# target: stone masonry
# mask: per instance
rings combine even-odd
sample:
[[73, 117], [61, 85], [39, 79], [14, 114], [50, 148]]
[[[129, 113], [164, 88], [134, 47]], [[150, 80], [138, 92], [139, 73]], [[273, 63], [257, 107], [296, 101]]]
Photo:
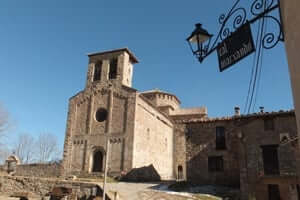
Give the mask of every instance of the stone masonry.
[[[176, 96], [159, 90], [140, 92], [131, 87], [132, 83], [133, 65], [138, 62], [135, 56], [127, 49], [118, 49], [111, 51], [89, 54], [89, 61], [86, 85], [85, 89], [74, 96], [70, 98], [64, 149], [64, 159], [63, 164], [65, 173], [70, 174], [103, 172], [105, 164], [107, 147], [107, 140], [110, 141], [108, 145], [110, 149], [108, 166], [110, 173], [120, 174], [122, 172], [128, 172], [132, 169], [152, 165], [158, 173], [162, 179], [173, 179], [175, 176], [173, 167], [174, 161], [173, 157], [174, 149], [174, 128], [173, 117], [179, 117], [189, 115], [198, 117], [206, 114], [206, 108], [184, 109], [180, 109], [180, 102]], [[103, 120], [96, 119], [102, 116]]]
[[[158, 89], [142, 92], [132, 88], [133, 66], [139, 61], [128, 49], [124, 48], [104, 52], [89, 54], [89, 60], [86, 85], [82, 91], [70, 98], [64, 147], [63, 170], [65, 174], [95, 174], [103, 172], [108, 149], [109, 147], [108, 168], [110, 174], [125, 174], [137, 168], [142, 169], [152, 166], [161, 179], [166, 180], [176, 179], [205, 184], [225, 185], [240, 188], [243, 200], [254, 197], [258, 199], [267, 199], [271, 189], [278, 191], [283, 199], [293, 199], [295, 195], [296, 164], [295, 157], [300, 154], [295, 146], [297, 132], [295, 115], [294, 111], [262, 112], [242, 116], [237, 109], [233, 116], [218, 118], [209, 118], [205, 107], [191, 108], [180, 108], [180, 101], [175, 95]], [[278, 169], [270, 169], [268, 162], [274, 162]], [[274, 175], [270, 176], [268, 170], [275, 171]], [[142, 173], [135, 173], [142, 177]], [[133, 179], [138, 180], [139, 176]]]

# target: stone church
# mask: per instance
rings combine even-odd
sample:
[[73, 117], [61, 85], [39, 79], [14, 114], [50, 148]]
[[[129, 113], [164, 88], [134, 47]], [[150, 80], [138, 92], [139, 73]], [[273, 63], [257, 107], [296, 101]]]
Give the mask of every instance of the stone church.
[[95, 173], [104, 171], [106, 151], [107, 146], [105, 141], [109, 140], [109, 146], [110, 150], [108, 166], [111, 173], [126, 171], [127, 172], [133, 168], [137, 168], [147, 166], [152, 164], [162, 179], [172, 179], [175, 177], [174, 172], [174, 125], [173, 118], [179, 118], [186, 115], [192, 115], [199, 118], [206, 115], [206, 108], [184, 109], [180, 109], [180, 101], [175, 95], [158, 90], [139, 92], [132, 87], [132, 80], [134, 65], [139, 62], [132, 52], [125, 48], [104, 52], [89, 54], [89, 62], [85, 89], [70, 99], [64, 150], [64, 167], [66, 171]]
[[300, 154], [296, 147], [297, 139], [297, 132], [295, 114], [293, 110], [273, 112], [264, 112], [263, 108], [259, 112], [246, 115], [241, 115], [238, 107], [234, 109], [233, 115], [219, 118], [208, 117], [206, 107], [188, 108], [181, 108], [179, 99], [173, 94], [156, 89], [144, 92], [140, 92], [132, 87], [132, 82], [134, 66], [138, 61], [134, 54], [126, 48], [90, 54], [85, 89], [70, 98], [64, 147], [63, 164], [65, 174], [96, 174], [104, 171], [106, 157], [108, 154], [108, 171], [112, 174], [127, 173], [134, 169], [152, 166], [162, 180], [172, 180], [177, 179], [206, 184], [226, 185], [240, 188], [243, 200], [252, 195], [259, 199], [294, 199], [298, 189], [296, 171], [296, 157], [300, 157]]

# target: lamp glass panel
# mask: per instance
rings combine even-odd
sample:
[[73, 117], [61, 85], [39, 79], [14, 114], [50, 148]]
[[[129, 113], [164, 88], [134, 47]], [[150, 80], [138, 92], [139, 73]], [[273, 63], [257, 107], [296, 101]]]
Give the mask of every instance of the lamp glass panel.
[[199, 42], [200, 44], [203, 43], [209, 39], [209, 36], [205, 35], [197, 34], [199, 35], [195, 35], [189, 39], [189, 42], [194, 43], [198, 43], [197, 37], [199, 37]]

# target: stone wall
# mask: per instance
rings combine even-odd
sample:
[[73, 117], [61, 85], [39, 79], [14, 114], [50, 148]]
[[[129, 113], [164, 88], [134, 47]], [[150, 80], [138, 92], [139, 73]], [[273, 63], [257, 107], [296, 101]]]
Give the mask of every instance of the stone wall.
[[59, 164], [29, 164], [25, 165], [17, 165], [16, 167], [16, 171], [15, 175], [19, 176], [38, 177], [59, 177], [61, 174], [62, 170], [62, 166]]
[[[300, 12], [299, 14], [300, 0], [281, 0], [282, 23], [285, 39], [285, 44], [288, 61], [289, 71], [290, 72], [291, 88], [292, 88], [295, 111], [297, 119], [298, 133], [298, 137], [300, 137], [300, 58], [299, 54], [300, 44]], [[297, 157], [297, 167], [298, 175], [300, 178], [300, 157]], [[299, 141], [298, 146], [299, 144], [298, 151], [300, 151], [300, 143]], [[300, 179], [299, 182], [300, 184]]]
[[[106, 147], [107, 135], [113, 136], [112, 140], [121, 142], [111, 144], [110, 164], [109, 168], [113, 171], [131, 170], [132, 164], [132, 150], [133, 138], [132, 140], [135, 103], [135, 96], [136, 90], [127, 87], [131, 85], [133, 70], [133, 64], [138, 62], [135, 56], [127, 49], [118, 49], [118, 50], [89, 54], [89, 62], [86, 85], [85, 89], [71, 98], [70, 97], [65, 139], [63, 159], [63, 164], [65, 173], [91, 172], [93, 163], [93, 154], [101, 148], [105, 161]], [[110, 66], [110, 59], [117, 59], [117, 74], [115, 79], [109, 79], [108, 75]], [[100, 108], [106, 109], [109, 114], [108, 118], [101, 122], [95, 120], [95, 113]], [[94, 66], [100, 61], [102, 62], [101, 73], [101, 79], [94, 81]], [[114, 100], [112, 102], [112, 95]]]
[[[242, 194], [255, 195], [259, 199], [264, 199], [263, 196], [268, 194], [262, 192], [266, 190], [267, 185], [263, 183], [263, 180], [269, 176], [264, 175], [264, 168], [262, 150], [261, 146], [266, 145], [279, 145], [277, 149], [278, 151], [278, 155], [280, 175], [275, 176], [279, 180], [286, 177], [292, 176], [296, 177], [296, 163], [294, 142], [291, 142], [284, 145], [280, 145], [280, 134], [288, 133], [290, 138], [294, 138], [297, 134], [296, 121], [293, 111], [288, 113], [283, 113], [278, 115], [270, 116], [274, 121], [274, 130], [264, 130], [264, 121], [265, 117], [250, 119], [241, 127], [239, 129], [243, 135], [240, 145], [240, 150], [241, 154], [245, 154], [245, 156], [241, 156], [240, 162], [241, 178], [240, 180], [241, 184], [241, 190]], [[272, 184], [280, 184], [280, 190], [286, 190], [285, 186], [276, 181]], [[288, 193], [284, 198], [284, 193], [281, 193], [283, 199], [288, 199]], [[244, 200], [248, 198], [244, 196]]]
[[6, 174], [5, 167], [4, 165], [0, 165], [0, 174]]
[[[245, 116], [239, 116], [217, 119], [203, 119], [198, 121], [181, 123], [181, 129], [185, 128], [185, 139], [178, 137], [183, 134], [183, 131], [175, 131], [176, 138], [175, 141], [176, 146], [175, 155], [175, 165], [182, 156], [176, 156], [182, 148], [182, 144], [186, 142], [186, 177], [188, 181], [206, 184], [217, 184], [235, 186], [240, 186], [242, 198], [246, 200], [252, 195], [259, 199], [265, 199], [267, 188], [267, 184], [278, 184], [282, 195], [291, 187], [296, 176], [296, 150], [295, 145], [296, 141], [285, 143], [286, 141], [282, 141], [282, 136], [287, 135], [291, 140], [297, 136], [296, 119], [293, 111], [270, 113], [262, 113]], [[262, 150], [264, 145], [278, 145], [279, 174], [272, 177], [272, 182], [270, 183], [270, 177], [264, 174], [264, 164]], [[224, 169], [218, 172], [213, 172], [208, 169], [208, 158], [211, 156], [222, 156]], [[225, 132], [226, 150], [216, 150], [216, 127], [221, 126], [225, 128]], [[265, 129], [265, 120], [273, 119], [274, 124], [274, 128], [270, 130]], [[283, 199], [290, 199], [287, 193]]]
[[[102, 194], [102, 189], [98, 185], [90, 183], [86, 183], [53, 179], [40, 178], [26, 177], [27, 178], [22, 177], [4, 176], [0, 176], [0, 194], [11, 195], [19, 193], [27, 193], [31, 197], [41, 197], [45, 196], [50, 192], [51, 192], [54, 187], [64, 187], [72, 189], [72, 194], [76, 194], [78, 198], [87, 199], [88, 197], [97, 195]], [[110, 193], [108, 195], [112, 196]], [[113, 198], [108, 198], [111, 199]]]
[[156, 110], [154, 106], [149, 102], [145, 99], [138, 97], [136, 104], [135, 124], [134, 135], [134, 155], [133, 168], [138, 168], [150, 165], [152, 164], [159, 174], [162, 179], [168, 179], [173, 178], [173, 126], [170, 120], [163, 114]]
[[[300, 2], [297, 0], [282, 0], [281, 3], [282, 18], [282, 22], [285, 39], [285, 44], [287, 55], [290, 74], [290, 77], [293, 94], [295, 110], [297, 118], [297, 125], [300, 130], [300, 59], [298, 51], [300, 47], [300, 26], [299, 28], [300, 20], [300, 16], [299, 12]], [[298, 129], [298, 134], [300, 135], [300, 131]]]
[[[134, 121], [136, 90], [123, 86], [117, 84], [112, 86], [113, 93], [113, 97], [111, 97], [111, 89], [110, 91], [106, 82], [102, 84], [98, 84], [91, 88], [87, 88], [82, 92], [77, 95], [70, 100], [70, 104], [65, 142], [64, 165], [67, 173], [92, 172], [93, 160], [94, 153], [100, 149], [103, 150], [103, 166], [104, 166], [106, 147], [106, 142], [108, 133], [113, 141], [115, 140], [120, 142], [112, 143], [110, 145], [109, 169], [113, 172], [120, 172], [123, 170], [130, 170], [132, 165], [132, 144], [133, 142], [132, 135], [134, 127]], [[112, 113], [103, 122], [96, 121], [95, 114], [98, 108], [103, 108]]]
[[[101, 78], [98, 82], [109, 82], [107, 81], [117, 82], [121, 83], [126, 86], [131, 87], [132, 82], [133, 68], [133, 64], [137, 63], [138, 62], [134, 55], [127, 49], [118, 49], [120, 50], [115, 50], [106, 52], [102, 52], [93, 54], [89, 54], [89, 63], [87, 75], [86, 87], [88, 87], [96, 83], [94, 81], [93, 79], [94, 71], [95, 64], [99, 62], [100, 61], [102, 62], [101, 71]], [[113, 80], [109, 80], [108, 73], [109, 75], [110, 60], [112, 59], [118, 59], [117, 66], [117, 74], [116, 79]]]
[[[186, 179], [186, 141], [185, 137], [186, 131], [185, 125], [181, 124], [177, 124], [174, 128], [174, 169], [176, 179]], [[180, 170], [180, 165], [182, 168], [182, 173]]]
[[[214, 122], [200, 123], [190, 123], [186, 124], [186, 135], [186, 166], [187, 180], [192, 182], [196, 182], [202, 184], [218, 184], [232, 186], [239, 186], [239, 167], [238, 142], [236, 138], [231, 131], [235, 124], [231, 121], [212, 121]], [[225, 127], [226, 149], [222, 150], [216, 150], [216, 126], [221, 126]], [[214, 156], [222, 156], [224, 164], [224, 171], [210, 171], [208, 165], [208, 158]]]
[[172, 110], [177, 109], [180, 107], [180, 102], [178, 98], [176, 96], [169, 93], [164, 92], [157, 89], [153, 90], [147, 91], [140, 93], [144, 96], [156, 107], [163, 107], [167, 106], [171, 107]]

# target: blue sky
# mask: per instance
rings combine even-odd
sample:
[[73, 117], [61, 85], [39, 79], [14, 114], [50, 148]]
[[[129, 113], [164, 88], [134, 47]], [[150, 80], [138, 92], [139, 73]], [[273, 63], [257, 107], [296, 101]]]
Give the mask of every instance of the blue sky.
[[[132, 0], [128, 1], [112, 0], [108, 1], [90, 0], [86, 1], [78, 0], [53, 0], [49, 1], [31, 0], [22, 1], [16, 0], [3, 0], [0, 4], [0, 64], [1, 68], [0, 79], [0, 100], [11, 115], [16, 127], [9, 132], [13, 136], [22, 132], [26, 132], [36, 135], [41, 132], [46, 131], [56, 134], [62, 145], [64, 139], [68, 100], [73, 95], [84, 88], [88, 61], [87, 53], [124, 47], [128, 47], [139, 59], [140, 63], [135, 66], [133, 87], [141, 91], [155, 88], [159, 88], [175, 94], [180, 98], [183, 107], [207, 106], [209, 116], [221, 116], [232, 115], [234, 106], [239, 106], [243, 109], [245, 104], [253, 59], [253, 55], [248, 57], [233, 67], [221, 73], [219, 72], [216, 53], [212, 54], [201, 64], [193, 57], [185, 40], [194, 28], [194, 24], [200, 22], [211, 33], [216, 33], [219, 29], [218, 19], [219, 15], [228, 11], [235, 1], [231, 0], [224, 1], [216, 0], [204, 1], [198, 0], [182, 1], [160, 0], [144, 1]], [[262, 72], [260, 86], [257, 98], [256, 109], [260, 106], [264, 106], [267, 111], [293, 108], [291, 89], [285, 52], [283, 42], [275, 48], [264, 52]], [[248, 3], [243, 2], [239, 4], [246, 7]]]

